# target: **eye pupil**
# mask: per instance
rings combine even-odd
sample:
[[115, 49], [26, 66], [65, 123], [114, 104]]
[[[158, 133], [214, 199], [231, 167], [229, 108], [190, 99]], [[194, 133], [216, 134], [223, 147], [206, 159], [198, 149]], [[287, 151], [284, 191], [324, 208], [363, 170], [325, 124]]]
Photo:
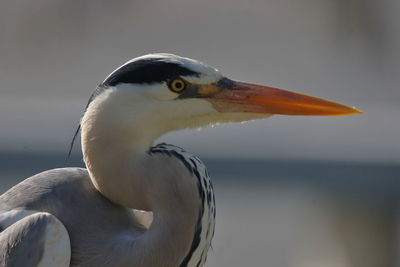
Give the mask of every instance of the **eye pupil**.
[[180, 79], [175, 79], [177, 80], [172, 81], [169, 86], [172, 91], [176, 92], [180, 92], [184, 90], [185, 86], [185, 82]]

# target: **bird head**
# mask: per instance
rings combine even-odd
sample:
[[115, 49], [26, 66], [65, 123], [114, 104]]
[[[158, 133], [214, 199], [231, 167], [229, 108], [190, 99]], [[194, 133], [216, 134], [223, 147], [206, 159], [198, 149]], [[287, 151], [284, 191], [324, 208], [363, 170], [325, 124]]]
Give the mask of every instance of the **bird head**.
[[298, 115], [342, 115], [360, 113], [358, 109], [323, 99], [276, 88], [231, 80], [220, 73], [217, 69], [195, 60], [170, 54], [149, 54], [129, 61], [110, 74], [98, 87], [90, 99], [86, 113], [92, 114], [103, 111], [102, 118], [113, 122], [112, 127], [129, 127], [136, 129], [151, 128], [154, 133], [152, 137], [156, 138], [169, 131], [187, 128], [200, 127], [218, 123], [231, 122], [238, 122], [268, 117], [273, 114]]

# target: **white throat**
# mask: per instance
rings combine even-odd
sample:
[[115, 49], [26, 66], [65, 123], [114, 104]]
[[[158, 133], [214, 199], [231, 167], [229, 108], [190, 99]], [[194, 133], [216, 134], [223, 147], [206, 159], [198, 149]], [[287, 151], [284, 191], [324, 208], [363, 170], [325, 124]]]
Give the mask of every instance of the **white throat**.
[[[147, 256], [142, 258], [143, 261], [150, 261], [147, 265], [140, 262], [140, 266], [160, 266], [160, 262], [169, 262], [172, 264], [164, 266], [177, 266], [189, 250], [193, 237], [200, 204], [197, 185], [195, 180], [186, 178], [191, 175], [182, 162], [173, 158], [160, 155], [152, 155], [148, 153], [153, 141], [171, 128], [164, 125], [154, 125], [153, 119], [145, 120], [142, 114], [134, 114], [139, 110], [146, 110], [138, 101], [113, 89], [107, 89], [90, 104], [82, 120], [82, 146], [85, 162], [92, 181], [98, 191], [110, 200], [125, 207], [139, 210], [154, 211], [154, 220], [150, 229], [143, 234], [147, 236], [135, 241], [135, 249], [140, 250]], [[172, 246], [169, 245], [170, 240], [175, 240], [176, 244]], [[164, 255], [159, 258], [154, 258], [151, 254]], [[129, 107], [133, 108], [129, 112]]]
[[[157, 86], [144, 88], [133, 88], [127, 85], [116, 88], [108, 88], [93, 100], [88, 107], [81, 122], [82, 130], [82, 148], [85, 161], [93, 183], [100, 192], [111, 200], [127, 207], [148, 210], [148, 206], [137, 199], [128, 199], [137, 193], [132, 192], [132, 175], [138, 175], [138, 166], [150, 157], [148, 152], [152, 145], [154, 140], [166, 133], [176, 129], [194, 126], [200, 122], [194, 118], [195, 114], [215, 112], [207, 101], [200, 100], [184, 101], [169, 99], [170, 95], [157, 95]], [[184, 113], [187, 118], [178, 119]], [[143, 187], [142, 183], [136, 186]], [[133, 207], [133, 201], [137, 206]], [[140, 192], [144, 194], [149, 192]]]

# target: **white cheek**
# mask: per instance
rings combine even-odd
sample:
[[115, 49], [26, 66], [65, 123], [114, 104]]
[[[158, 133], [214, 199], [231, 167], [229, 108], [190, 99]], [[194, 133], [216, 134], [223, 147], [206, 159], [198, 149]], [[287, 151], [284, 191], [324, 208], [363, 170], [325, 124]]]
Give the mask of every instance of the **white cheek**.
[[194, 115], [192, 116], [200, 115], [204, 115], [208, 114], [217, 113], [213, 106], [210, 102], [203, 99], [197, 98], [191, 98], [193, 99], [188, 99], [176, 100], [179, 104], [179, 105], [180, 112], [184, 112], [188, 115]]
[[170, 90], [165, 82], [161, 85], [159, 84], [147, 86], [146, 88], [141, 88], [143, 91], [143, 95], [147, 96], [150, 98], [157, 100], [162, 100], [162, 101], [175, 99], [178, 95]]
[[188, 120], [201, 116], [206, 116], [213, 113], [216, 113], [216, 111], [213, 107], [212, 104], [207, 101], [200, 99], [192, 98], [194, 99], [176, 99], [162, 103], [158, 103], [157, 107], [164, 111], [162, 115], [163, 115], [164, 119], [175, 121]]

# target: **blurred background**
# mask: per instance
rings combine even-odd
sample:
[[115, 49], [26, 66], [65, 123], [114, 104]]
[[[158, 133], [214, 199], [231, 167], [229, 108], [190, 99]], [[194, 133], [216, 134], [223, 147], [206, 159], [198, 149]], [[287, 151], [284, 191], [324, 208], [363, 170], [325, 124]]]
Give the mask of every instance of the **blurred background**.
[[177, 0], [51, 1], [6, 0], [0, 3], [0, 193], [27, 177], [45, 169], [66, 166], [83, 166], [79, 141], [75, 145], [72, 158], [65, 162], [68, 146], [88, 98], [94, 88], [114, 69], [131, 58], [153, 52], [167, 52], [198, 59], [220, 69], [228, 77], [307, 93], [355, 106], [365, 111], [362, 115], [338, 117], [296, 117], [274, 116], [266, 120], [171, 133], [160, 140], [181, 146], [204, 159], [213, 178], [217, 200], [217, 229], [207, 266], [368, 267], [400, 266], [400, 141], [400, 53], [400, 2], [395, 0], [253, 0], [249, 1], [215, 0], [191, 1]]

